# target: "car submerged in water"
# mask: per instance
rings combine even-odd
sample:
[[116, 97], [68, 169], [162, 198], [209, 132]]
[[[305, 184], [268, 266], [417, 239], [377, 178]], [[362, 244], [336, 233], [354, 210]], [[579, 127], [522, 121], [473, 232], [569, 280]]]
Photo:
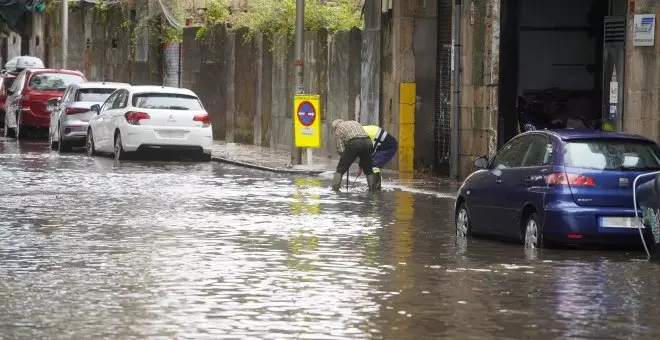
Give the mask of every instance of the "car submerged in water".
[[[554, 244], [586, 245], [641, 246], [639, 231], [639, 220], [633, 207], [633, 183], [638, 175], [660, 170], [660, 149], [655, 142], [638, 135], [587, 130], [544, 130], [523, 133], [510, 140], [491, 160], [481, 156], [475, 160], [475, 166], [480, 169], [466, 178], [458, 193], [455, 205], [455, 223], [458, 238], [473, 234], [516, 240], [524, 244], [526, 248], [539, 248]], [[649, 177], [636, 183], [641, 184], [653, 179]]]

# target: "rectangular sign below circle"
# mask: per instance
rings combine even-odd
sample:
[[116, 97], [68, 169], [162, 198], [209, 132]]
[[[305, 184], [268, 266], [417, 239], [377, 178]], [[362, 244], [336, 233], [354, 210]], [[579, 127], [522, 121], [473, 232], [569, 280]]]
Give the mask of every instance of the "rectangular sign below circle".
[[293, 113], [295, 146], [301, 148], [320, 148], [321, 142], [321, 118], [320, 95], [299, 94], [294, 96], [294, 111]]
[[632, 33], [633, 46], [654, 46], [655, 30], [655, 14], [635, 14], [633, 20], [633, 35]]

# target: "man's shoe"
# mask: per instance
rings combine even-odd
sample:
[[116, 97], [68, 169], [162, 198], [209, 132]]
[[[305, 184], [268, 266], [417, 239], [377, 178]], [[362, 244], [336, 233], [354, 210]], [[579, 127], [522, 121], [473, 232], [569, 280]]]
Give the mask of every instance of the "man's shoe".
[[375, 190], [380, 190], [382, 189], [381, 176], [381, 172], [379, 171], [380, 172], [376, 172], [373, 174], [375, 179], [374, 186]]
[[366, 176], [369, 190], [371, 192], [373, 192], [377, 190], [375, 186], [376, 182], [375, 184], [376, 179], [374, 174], [372, 174]]
[[341, 186], [343, 175], [343, 174], [335, 172], [334, 175], [332, 185], [332, 190], [338, 192]]

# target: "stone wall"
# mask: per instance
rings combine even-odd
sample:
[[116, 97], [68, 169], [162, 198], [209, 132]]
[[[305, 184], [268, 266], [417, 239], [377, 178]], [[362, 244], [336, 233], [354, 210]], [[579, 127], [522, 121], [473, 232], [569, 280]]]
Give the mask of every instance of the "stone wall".
[[[233, 142], [247, 143], [285, 149], [289, 149], [293, 141], [293, 91], [295, 82], [293, 64], [293, 42], [281, 35], [267, 38], [258, 33], [250, 36], [247, 30], [228, 30], [223, 26], [217, 26], [200, 39], [195, 38], [198, 28], [184, 28], [182, 75], [182, 86], [197, 92], [213, 120], [215, 138]], [[327, 156], [335, 155], [335, 145], [330, 125], [335, 118], [355, 119], [360, 109], [361, 37], [360, 29], [347, 32], [329, 33], [323, 30], [316, 32], [306, 32], [304, 43], [305, 55], [304, 59], [305, 69], [304, 80], [306, 92], [321, 95], [322, 148], [315, 153]]]
[[487, 155], [492, 156], [497, 150], [498, 104], [499, 76], [499, 68], [500, 0], [475, 0], [471, 2], [463, 1], [461, 26], [462, 40], [461, 55], [460, 118], [460, 164], [459, 173], [461, 178], [470, 174], [473, 169], [473, 162], [476, 157]]
[[[69, 8], [68, 47], [67, 68], [83, 71], [89, 80], [98, 81], [111, 81], [126, 82], [136, 85], [162, 85], [162, 48], [156, 39], [136, 39], [143, 32], [151, 34], [148, 30], [142, 31], [136, 31], [137, 26], [143, 27], [147, 25], [145, 21], [149, 14], [146, 4], [133, 8], [110, 7], [107, 11], [97, 11], [92, 4], [82, 2]], [[59, 68], [62, 64], [62, 37], [61, 10], [59, 5], [55, 3], [44, 20], [47, 34], [46, 41], [47, 45], [45, 62], [48, 67]], [[136, 51], [145, 51], [146, 58], [136, 58]], [[138, 18], [134, 24], [129, 24], [134, 18]]]
[[[660, 30], [656, 21], [655, 33], [655, 45], [650, 47], [637, 47], [632, 45], [633, 15], [629, 13], [628, 20], [625, 79], [624, 112], [623, 121], [624, 131], [643, 135], [656, 141], [660, 140], [660, 92], [660, 43]], [[656, 20], [660, 17], [660, 5], [658, 1], [648, 0], [637, 0], [634, 6], [634, 14], [656, 14]]]

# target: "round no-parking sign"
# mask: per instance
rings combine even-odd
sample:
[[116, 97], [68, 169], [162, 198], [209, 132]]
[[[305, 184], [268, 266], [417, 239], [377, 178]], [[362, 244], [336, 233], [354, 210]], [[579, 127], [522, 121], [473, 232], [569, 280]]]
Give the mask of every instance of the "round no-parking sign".
[[312, 125], [315, 121], [317, 116], [315, 107], [308, 101], [302, 101], [299, 105], [297, 111], [298, 120], [303, 126], [308, 127]]

